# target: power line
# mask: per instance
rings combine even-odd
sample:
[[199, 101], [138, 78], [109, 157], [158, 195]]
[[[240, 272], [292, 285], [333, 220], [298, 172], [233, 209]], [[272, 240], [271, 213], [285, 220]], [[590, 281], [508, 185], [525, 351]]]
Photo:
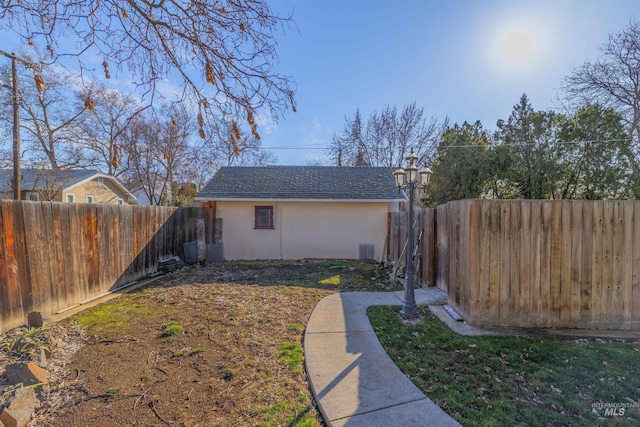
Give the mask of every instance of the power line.
[[[529, 146], [533, 146], [541, 144], [537, 142], [530, 143], [522, 142], [515, 142], [517, 143], [501, 144], [492, 143], [486, 144], [452, 145], [439, 146], [436, 148], [485, 148], [508, 147]], [[634, 140], [631, 138], [626, 138], [622, 139], [593, 140], [565, 141], [553, 141], [549, 142], [550, 144], [561, 145], [575, 145], [591, 143], [602, 143], [625, 142], [629, 142]]]
[[317, 147], [305, 146], [291, 147], [283, 146], [279, 147], [278, 146], [274, 147], [262, 147], [263, 149], [272, 150], [324, 150], [328, 148], [326, 147]]
[[[445, 145], [439, 146], [436, 148], [484, 148], [507, 147], [530, 146], [540, 145], [539, 141], [530, 143], [524, 142], [513, 142], [515, 143], [503, 144], [494, 143], [484, 144], [452, 145]], [[633, 141], [632, 137], [622, 139], [589, 140], [565, 141], [555, 141], [549, 142], [550, 144], [561, 145], [576, 145], [592, 143], [604, 143], [627, 142]], [[329, 146], [303, 145], [297, 146], [285, 146], [263, 147], [263, 149], [272, 150], [326, 150]]]

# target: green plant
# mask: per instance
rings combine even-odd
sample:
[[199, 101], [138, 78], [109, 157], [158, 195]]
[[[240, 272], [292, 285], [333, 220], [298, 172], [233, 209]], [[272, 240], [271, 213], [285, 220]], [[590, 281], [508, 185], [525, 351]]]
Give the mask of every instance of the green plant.
[[279, 355], [279, 361], [284, 364], [288, 366], [290, 372], [294, 374], [301, 374], [303, 370], [302, 367], [303, 352], [302, 348], [299, 344], [293, 343], [286, 343], [281, 345]]
[[13, 395], [14, 391], [20, 387], [21, 386], [17, 384], [15, 385], [11, 385], [1, 393], [0, 394], [0, 408], [7, 404], [12, 395]]
[[12, 336], [4, 339], [1, 343], [0, 348], [9, 353], [17, 354], [21, 357], [26, 356], [30, 357], [35, 354], [38, 349], [41, 348], [46, 350], [50, 350], [50, 341], [49, 334], [53, 327], [44, 322], [43, 327], [29, 327], [20, 331]]
[[181, 325], [176, 321], [171, 321], [165, 325], [163, 332], [163, 336], [167, 337], [177, 335], [182, 333], [183, 329]]
[[122, 392], [120, 387], [114, 387], [107, 389], [106, 394], [114, 395], [121, 394], [121, 392]]
[[92, 332], [98, 332], [115, 331], [130, 324], [133, 319], [149, 315], [143, 309], [141, 304], [135, 303], [132, 296], [121, 296], [117, 299], [95, 307], [78, 315], [76, 319], [77, 324], [86, 328]]
[[200, 348], [195, 348], [193, 349], [187, 348], [173, 352], [172, 357], [181, 357], [190, 356], [196, 354], [202, 353], [204, 351]]
[[52, 326], [51, 326], [46, 322], [44, 322], [42, 327], [29, 327], [24, 331], [23, 331], [21, 335], [26, 338], [43, 341], [47, 339], [46, 335], [52, 330]]
[[330, 285], [339, 286], [341, 282], [340, 279], [340, 275], [335, 275], [330, 277], [323, 279], [318, 282], [319, 284]]
[[296, 331], [300, 331], [304, 330], [305, 326], [303, 324], [299, 323], [295, 322], [297, 323], [292, 323], [287, 325], [287, 328], [290, 330]]

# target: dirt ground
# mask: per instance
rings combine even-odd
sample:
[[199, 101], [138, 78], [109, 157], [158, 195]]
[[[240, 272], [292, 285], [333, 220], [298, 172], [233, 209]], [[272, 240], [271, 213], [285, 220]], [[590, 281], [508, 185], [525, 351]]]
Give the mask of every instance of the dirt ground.
[[[350, 262], [329, 261], [325, 262], [229, 262], [204, 266], [190, 266], [162, 277], [150, 285], [88, 310], [56, 324], [52, 331], [52, 355], [49, 368], [50, 388], [31, 425], [36, 426], [308, 426], [322, 425], [322, 421], [312, 401], [302, 360], [302, 338], [309, 316], [319, 300], [336, 291], [363, 290], [398, 290], [399, 286], [388, 281], [389, 272], [376, 266]], [[5, 350], [4, 358], [14, 357]]]

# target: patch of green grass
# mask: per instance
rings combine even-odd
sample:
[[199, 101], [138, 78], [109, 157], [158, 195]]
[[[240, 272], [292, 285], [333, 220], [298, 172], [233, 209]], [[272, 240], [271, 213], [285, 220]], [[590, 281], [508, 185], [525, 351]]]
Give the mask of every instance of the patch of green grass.
[[297, 323], [291, 323], [287, 325], [287, 328], [290, 330], [296, 331], [300, 331], [304, 330], [305, 326], [303, 324], [299, 323], [295, 322]]
[[280, 362], [288, 366], [290, 372], [294, 374], [301, 374], [303, 371], [302, 365], [303, 353], [302, 347], [298, 344], [294, 343], [286, 343], [281, 345], [280, 350], [278, 357]]
[[254, 408], [250, 409], [250, 415], [260, 415], [261, 420], [254, 425], [262, 427], [270, 427], [274, 425], [280, 425], [282, 420], [286, 420], [286, 427], [316, 427], [319, 425], [310, 413], [311, 407], [309, 403], [302, 403], [290, 404], [283, 402], [278, 402], [272, 405], [259, 408]]
[[171, 321], [164, 326], [164, 327], [162, 336], [169, 337], [167, 336], [172, 336], [181, 334], [183, 330], [182, 326], [176, 321]]
[[371, 323], [386, 351], [396, 363], [426, 395], [463, 425], [508, 425], [537, 426], [558, 425], [569, 426], [596, 425], [610, 422], [620, 426], [640, 424], [640, 408], [627, 408], [623, 417], [605, 416], [604, 410], [600, 410], [600, 418], [591, 409], [599, 403], [628, 403], [629, 399], [637, 401], [640, 394], [640, 345], [631, 343], [578, 340], [481, 336], [467, 337], [456, 334], [425, 309], [425, 320], [415, 326], [404, 324], [399, 317], [397, 307], [371, 307], [368, 312]]
[[179, 350], [173, 352], [172, 357], [183, 357], [190, 356], [196, 354], [202, 353], [204, 351], [200, 348], [195, 348], [193, 349], [187, 348]]
[[107, 389], [106, 394], [115, 395], [120, 394], [122, 393], [121, 388], [117, 387], [114, 387]]
[[132, 298], [126, 296], [122, 296], [109, 302], [90, 309], [76, 316], [76, 322], [87, 329], [92, 332], [101, 332], [107, 330], [117, 330], [123, 327], [129, 326], [134, 319], [147, 315], [142, 308], [142, 305], [134, 302]]
[[318, 282], [321, 284], [326, 285], [330, 285], [339, 286], [340, 284], [340, 275], [334, 275], [334, 276], [323, 279]]

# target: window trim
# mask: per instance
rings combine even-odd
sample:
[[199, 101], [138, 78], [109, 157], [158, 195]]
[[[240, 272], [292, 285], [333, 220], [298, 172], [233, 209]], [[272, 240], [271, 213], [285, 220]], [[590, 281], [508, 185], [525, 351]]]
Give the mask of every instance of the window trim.
[[104, 177], [97, 177], [97, 182], [99, 186], [105, 186], [104, 181]]
[[[95, 197], [92, 195], [86, 195], [85, 198], [85, 203], [90, 204], [95, 203]], [[92, 200], [89, 200], [90, 199]]]
[[[254, 229], [275, 229], [274, 212], [274, 205], [261, 205], [259, 206], [254, 206]], [[269, 211], [269, 218], [270, 222], [268, 226], [260, 225], [258, 223], [258, 214], [259, 210], [263, 210], [265, 209]]]
[[25, 193], [25, 200], [32, 201], [40, 201], [40, 196], [39, 192], [35, 192], [29, 191]]
[[[67, 193], [66, 196], [66, 202], [69, 203], [75, 203], [75, 195], [70, 193]], [[71, 201], [68, 200], [71, 199]]]
[[117, 198], [116, 202], [118, 205], [122, 205], [125, 204], [124, 201], [125, 200], [121, 198]]

